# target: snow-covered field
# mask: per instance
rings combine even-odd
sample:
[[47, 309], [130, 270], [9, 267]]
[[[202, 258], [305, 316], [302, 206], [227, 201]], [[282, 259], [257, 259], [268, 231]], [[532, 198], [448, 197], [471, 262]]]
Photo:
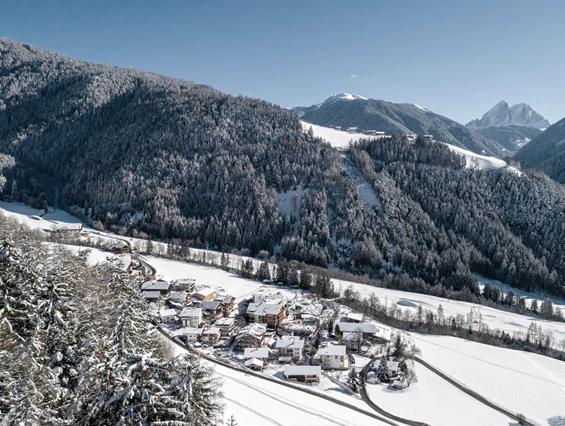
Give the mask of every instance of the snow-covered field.
[[544, 320], [529, 316], [521, 315], [470, 303], [446, 299], [433, 296], [388, 289], [340, 280], [333, 280], [334, 284], [341, 287], [342, 291], [350, 285], [362, 296], [368, 297], [373, 293], [378, 297], [381, 303], [389, 306], [394, 305], [400, 309], [415, 312], [420, 305], [424, 308], [436, 312], [441, 303], [445, 316], [461, 315], [466, 316], [474, 309], [476, 314], [480, 316], [480, 320], [492, 329], [499, 329], [510, 333], [519, 332], [526, 333], [531, 323], [541, 326], [544, 331], [552, 331], [554, 338], [558, 341], [565, 339], [565, 323]]
[[[61, 210], [54, 211], [44, 214], [44, 210], [39, 210], [21, 203], [0, 201], [0, 208], [6, 217], [13, 218], [26, 225], [34, 229], [52, 230], [70, 228], [76, 228], [79, 224], [85, 226], [83, 222], [71, 214]], [[43, 215], [42, 218], [38, 215]]]
[[502, 168], [507, 167], [507, 163], [503, 160], [493, 157], [488, 156], [480, 155], [468, 150], [448, 144], [446, 144], [451, 150], [457, 153], [463, 155], [466, 159], [468, 169], [469, 168], [476, 168], [482, 170], [490, 170]]
[[[214, 364], [215, 371], [223, 380], [224, 405], [224, 423], [233, 415], [239, 425], [269, 425], [292, 426], [303, 425], [316, 426], [339, 425], [353, 426], [376, 425], [386, 425], [377, 420], [351, 409], [340, 406], [330, 401], [257, 378], [239, 371], [235, 371], [223, 366]], [[370, 413], [370, 408], [349, 396], [345, 395], [347, 402], [357, 405]], [[180, 354], [183, 350], [174, 344], [174, 355]], [[308, 386], [309, 389], [318, 390], [315, 386]]]
[[307, 132], [311, 126], [315, 136], [323, 139], [335, 148], [348, 148], [351, 141], [362, 139], [367, 139], [376, 138], [374, 136], [357, 133], [350, 133], [346, 131], [340, 131], [330, 128], [301, 121], [303, 129]]
[[495, 403], [509, 410], [522, 414], [541, 425], [558, 426], [565, 426], [565, 362], [530, 353], [494, 347], [447, 336], [435, 336], [412, 334], [411, 337], [422, 351], [421, 358], [438, 369]]
[[412, 385], [408, 388], [400, 391], [383, 384], [366, 385], [367, 391], [372, 401], [389, 412], [408, 419], [422, 421], [431, 425], [488, 426], [508, 425], [511, 421], [508, 417], [482, 404], [419, 364], [414, 365], [418, 379], [418, 383]]

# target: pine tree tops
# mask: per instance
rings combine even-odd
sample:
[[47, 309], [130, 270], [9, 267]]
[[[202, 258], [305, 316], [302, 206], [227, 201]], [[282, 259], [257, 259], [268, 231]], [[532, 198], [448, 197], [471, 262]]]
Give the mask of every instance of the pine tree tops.
[[362, 385], [359, 373], [354, 369], [356, 368], [352, 368], [349, 374], [347, 382], [349, 387], [356, 393], [359, 393], [360, 390]]
[[388, 382], [390, 379], [387, 362], [387, 358], [384, 354], [380, 359], [379, 364], [377, 368], [376, 374], [377, 378], [380, 382]]

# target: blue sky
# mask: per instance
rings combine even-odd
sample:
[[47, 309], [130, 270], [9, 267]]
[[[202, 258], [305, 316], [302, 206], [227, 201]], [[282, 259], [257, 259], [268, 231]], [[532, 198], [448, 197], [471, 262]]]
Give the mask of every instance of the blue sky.
[[50, 1], [2, 0], [0, 4], [0, 35], [86, 60], [151, 71], [210, 85], [228, 93], [257, 97], [286, 107], [313, 104], [341, 91], [397, 102], [413, 102], [463, 123], [480, 116], [499, 101], [528, 103], [553, 123], [565, 116], [565, 85], [563, 81], [565, 66], [565, 0], [504, 0], [338, 1], [180, 1], [175, 0], [161, 1]]

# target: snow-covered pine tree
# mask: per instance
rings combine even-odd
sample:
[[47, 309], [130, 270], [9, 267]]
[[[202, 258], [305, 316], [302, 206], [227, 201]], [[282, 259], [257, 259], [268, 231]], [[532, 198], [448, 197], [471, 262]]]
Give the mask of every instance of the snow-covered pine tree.
[[381, 382], [388, 382], [390, 379], [388, 371], [387, 360], [386, 356], [382, 356], [380, 359], [379, 365], [376, 372], [377, 379]]
[[359, 391], [361, 387], [361, 381], [359, 373], [353, 368], [352, 368], [349, 374], [347, 382], [349, 386], [355, 393], [359, 393]]

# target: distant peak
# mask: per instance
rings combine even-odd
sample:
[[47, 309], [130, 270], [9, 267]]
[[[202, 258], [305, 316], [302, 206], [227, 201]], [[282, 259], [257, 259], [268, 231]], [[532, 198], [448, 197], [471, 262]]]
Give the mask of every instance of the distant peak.
[[348, 101], [357, 100], [366, 100], [368, 99], [360, 95], [355, 94], [343, 93], [339, 93], [330, 97], [324, 101], [324, 104], [327, 104], [332, 103], [339, 100], [350, 100]]
[[548, 127], [550, 123], [542, 116], [535, 111], [528, 104], [522, 103], [516, 104], [510, 107], [506, 101], [502, 100], [493, 107], [479, 119], [470, 122], [466, 125], [473, 130], [478, 130], [495, 126], [520, 125], [540, 129]]

